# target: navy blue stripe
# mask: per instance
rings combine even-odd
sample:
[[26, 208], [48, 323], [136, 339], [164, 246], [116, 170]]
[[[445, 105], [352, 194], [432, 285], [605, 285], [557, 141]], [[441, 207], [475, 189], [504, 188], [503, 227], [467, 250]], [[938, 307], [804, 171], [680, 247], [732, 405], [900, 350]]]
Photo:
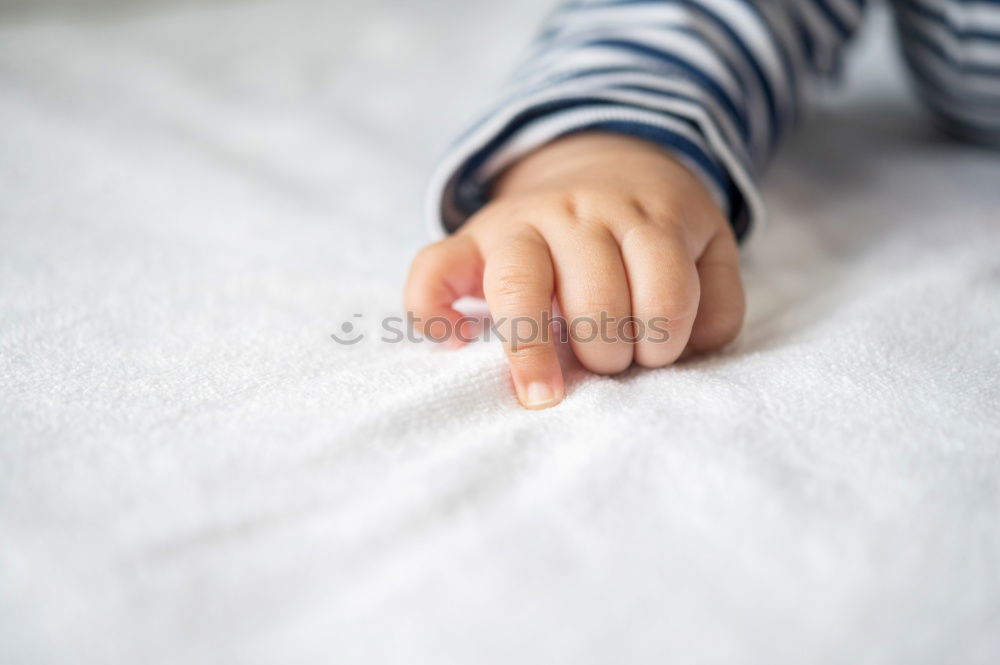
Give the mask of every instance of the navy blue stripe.
[[694, 66], [682, 57], [653, 48], [644, 44], [614, 39], [602, 39], [590, 43], [595, 45], [612, 47], [661, 60], [676, 67], [681, 70], [692, 79], [698, 82], [719, 103], [736, 118], [741, 127], [749, 127], [749, 123], [745, 109], [738, 105], [732, 97], [713, 79], [708, 75]]
[[[595, 69], [589, 69], [576, 71], [548, 79], [547, 82], [554, 84], [575, 80], [582, 80], [586, 78], [618, 73], [627, 74], [651, 74], [649, 70], [634, 66], [617, 66]], [[742, 114], [734, 115], [731, 107], [721, 106], [723, 110], [745, 144], [749, 144], [750, 138], [750, 132], [746, 117]], [[702, 100], [678, 93], [649, 89], [648, 91], [670, 99], [679, 99], [692, 102], [700, 106], [703, 104]], [[611, 87], [628, 87], [611, 84]], [[711, 117], [712, 113], [707, 113]]]

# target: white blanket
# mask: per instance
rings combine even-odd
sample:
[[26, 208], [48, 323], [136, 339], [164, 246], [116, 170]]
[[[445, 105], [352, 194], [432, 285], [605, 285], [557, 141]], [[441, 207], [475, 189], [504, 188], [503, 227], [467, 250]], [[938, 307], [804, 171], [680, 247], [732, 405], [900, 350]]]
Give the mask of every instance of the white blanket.
[[[408, 261], [427, 236], [420, 216], [423, 181], [448, 137], [498, 83], [547, 3], [476, 0], [277, 1], [266, 3], [86, 3], [46, 12], [21, 1], [0, 18], [0, 663], [334, 663], [340, 664], [995, 663], [1000, 659], [1000, 164], [997, 153], [949, 142], [935, 133], [908, 94], [881, 17], [849, 68], [850, 88], [822, 105], [777, 162], [764, 186], [771, 222], [745, 254], [751, 313], [742, 338], [726, 352], [666, 369], [599, 379], [569, 364], [568, 400], [555, 410], [528, 413], [515, 405], [499, 346], [485, 343], [456, 353], [377, 341], [377, 318], [396, 313]], [[355, 346], [339, 346], [330, 337], [346, 320], [368, 336]]]

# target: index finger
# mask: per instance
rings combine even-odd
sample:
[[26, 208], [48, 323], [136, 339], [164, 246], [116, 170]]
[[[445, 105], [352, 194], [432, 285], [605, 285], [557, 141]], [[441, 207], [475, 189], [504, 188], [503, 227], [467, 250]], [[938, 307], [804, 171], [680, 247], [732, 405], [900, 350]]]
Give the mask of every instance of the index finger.
[[519, 401], [527, 408], [544, 409], [558, 404], [564, 397], [564, 382], [552, 335], [548, 327], [550, 323], [554, 285], [553, 267], [547, 244], [534, 229], [527, 228], [506, 237], [487, 254], [484, 275], [484, 293], [509, 361], [511, 373]]

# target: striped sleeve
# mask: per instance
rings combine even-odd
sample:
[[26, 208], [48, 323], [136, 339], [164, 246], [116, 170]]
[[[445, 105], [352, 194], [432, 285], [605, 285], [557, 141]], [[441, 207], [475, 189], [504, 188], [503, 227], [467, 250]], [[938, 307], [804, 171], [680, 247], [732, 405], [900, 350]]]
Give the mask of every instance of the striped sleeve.
[[905, 57], [918, 93], [942, 128], [952, 134], [977, 142], [1000, 146], [1000, 0], [894, 0], [896, 19]]
[[563, 135], [590, 130], [616, 132], [652, 140], [670, 151], [700, 177], [730, 219], [737, 237], [742, 239], [763, 217], [755, 182], [784, 134], [797, 120], [807, 79], [836, 71], [842, 47], [861, 21], [865, 0], [564, 0], [546, 21], [538, 38], [491, 110], [456, 141], [432, 179], [428, 200], [428, 216], [439, 231], [452, 232], [487, 202], [491, 183], [505, 168], [529, 152]]

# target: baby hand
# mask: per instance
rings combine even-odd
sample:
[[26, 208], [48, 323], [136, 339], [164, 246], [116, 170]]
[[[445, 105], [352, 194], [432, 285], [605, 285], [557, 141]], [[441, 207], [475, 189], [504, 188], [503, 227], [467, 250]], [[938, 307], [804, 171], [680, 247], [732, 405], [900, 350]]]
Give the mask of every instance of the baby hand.
[[[671, 365], [687, 349], [696, 352], [718, 349], [735, 338], [742, 324], [745, 304], [736, 243], [730, 225], [701, 182], [671, 155], [652, 143], [622, 135], [587, 133], [561, 138], [521, 160], [500, 177], [489, 203], [453, 235], [422, 250], [413, 263], [405, 292], [405, 305], [421, 323], [438, 316], [448, 320], [454, 333], [463, 317], [452, 306], [462, 296], [485, 297], [506, 351], [518, 399], [527, 408], [547, 408], [560, 402], [564, 395], [563, 379], [552, 333], [542, 328], [550, 321], [554, 295], [567, 322], [585, 319], [606, 329], [588, 342], [589, 335], [569, 335], [572, 350], [583, 366], [601, 375], [622, 372], [634, 362], [649, 368]], [[617, 323], [630, 316], [645, 324], [632, 327], [633, 334], [622, 339]], [[636, 335], [641, 329], [662, 331], [667, 334]]]

